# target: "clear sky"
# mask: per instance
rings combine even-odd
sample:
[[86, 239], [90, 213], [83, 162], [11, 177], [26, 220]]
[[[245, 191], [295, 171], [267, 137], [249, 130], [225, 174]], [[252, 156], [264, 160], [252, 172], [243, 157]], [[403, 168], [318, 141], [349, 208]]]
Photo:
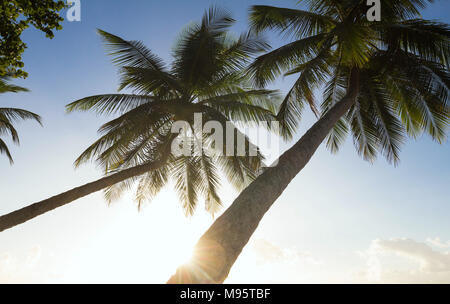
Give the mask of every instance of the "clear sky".
[[[254, 236], [233, 269], [227, 282], [376, 282], [450, 282], [450, 209], [449, 188], [450, 182], [449, 143], [439, 145], [425, 136], [404, 145], [399, 166], [393, 167], [381, 158], [372, 165], [358, 158], [350, 138], [338, 155], [332, 155], [322, 146], [305, 169], [295, 178], [263, 220]], [[32, 89], [31, 93], [5, 94], [0, 97], [1, 106], [21, 107], [38, 113], [45, 119], [43, 129], [30, 121], [17, 126], [21, 136], [21, 147], [11, 147], [15, 163], [12, 167], [4, 156], [0, 158], [0, 215], [98, 178], [103, 174], [93, 163], [75, 170], [72, 164], [76, 157], [97, 138], [97, 128], [108, 119], [87, 113], [65, 115], [64, 106], [69, 102], [90, 95], [116, 92], [118, 85], [117, 70], [111, 63], [95, 30], [100, 28], [129, 40], [141, 40], [158, 55], [170, 62], [171, 47], [180, 30], [191, 21], [199, 20], [207, 7], [218, 2], [208, 1], [81, 0], [81, 22], [66, 22], [53, 40], [46, 39], [43, 34], [33, 29], [27, 30], [22, 37], [29, 46], [24, 55], [25, 66], [30, 76], [14, 83]], [[177, 199], [169, 186], [139, 214], [130, 194], [108, 207], [101, 193], [96, 193], [0, 234], [0, 282], [138, 282], [163, 283], [181, 262], [186, 261], [195, 242], [213, 220], [200, 208], [193, 218], [185, 219]], [[237, 22], [233, 29], [237, 33], [246, 30], [248, 7], [254, 4], [269, 4], [295, 8], [295, 1], [230, 0], [219, 4], [232, 12]], [[423, 12], [424, 18], [449, 22], [450, 1], [440, 0]], [[310, 113], [306, 113], [297, 138], [312, 124], [313, 118]], [[227, 185], [222, 192], [225, 201], [230, 204], [236, 195]], [[285, 92], [293, 82], [288, 78], [277, 82], [274, 86]], [[268, 36], [274, 46], [280, 45], [281, 40], [273, 34]]]

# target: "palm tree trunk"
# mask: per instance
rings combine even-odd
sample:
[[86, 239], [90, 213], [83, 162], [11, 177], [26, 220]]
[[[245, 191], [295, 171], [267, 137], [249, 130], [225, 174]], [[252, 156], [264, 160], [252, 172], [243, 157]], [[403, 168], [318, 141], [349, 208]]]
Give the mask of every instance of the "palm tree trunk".
[[0, 232], [23, 223], [47, 212], [69, 203], [77, 199], [98, 191], [132, 177], [138, 176], [150, 171], [158, 168], [166, 162], [167, 156], [160, 160], [126, 169], [111, 175], [75, 188], [68, 191], [25, 207], [0, 217]]
[[359, 72], [355, 67], [352, 71], [349, 83], [349, 89], [346, 95], [309, 129], [297, 143], [280, 157], [277, 165], [269, 168], [254, 181], [236, 198], [232, 204], [212, 225], [204, 234], [196, 245], [194, 255], [191, 262], [178, 268], [176, 273], [169, 279], [168, 283], [222, 283], [227, 277], [232, 266], [256, 229], [259, 223], [265, 214], [291, 181], [304, 167], [338, 120], [347, 112], [354, 103], [358, 94], [359, 80]]

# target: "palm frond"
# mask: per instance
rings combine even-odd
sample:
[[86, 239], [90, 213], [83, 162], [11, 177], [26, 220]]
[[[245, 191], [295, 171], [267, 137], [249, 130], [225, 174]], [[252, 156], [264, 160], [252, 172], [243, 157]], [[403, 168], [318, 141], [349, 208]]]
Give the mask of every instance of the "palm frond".
[[230, 12], [224, 8], [220, 8], [216, 6], [211, 6], [204, 14], [202, 18], [201, 27], [208, 29], [210, 31], [220, 33], [232, 26], [235, 21], [232, 17]]
[[169, 132], [171, 128], [171, 117], [163, 117], [147, 130], [143, 130], [139, 132], [140, 136], [136, 137], [132, 135], [122, 137], [118, 140], [102, 153], [99, 155], [98, 159], [103, 166], [107, 166], [112, 169], [117, 170], [121, 168], [125, 168], [139, 165], [147, 162], [150, 160], [156, 160], [168, 153], [164, 147], [170, 143], [172, 134]]
[[293, 68], [293, 67], [314, 57], [319, 50], [321, 45], [325, 40], [327, 36], [324, 32], [320, 34], [304, 38], [287, 44], [277, 49], [258, 57], [249, 67], [249, 72], [254, 80], [256, 85], [264, 87], [282, 73]]
[[6, 93], [10, 92], [13, 93], [24, 92], [28, 92], [30, 91], [26, 88], [10, 84], [3, 82], [0, 78], [0, 93]]
[[131, 189], [138, 178], [139, 177], [133, 177], [112, 185], [104, 189], [104, 197], [108, 204], [110, 204], [120, 199], [124, 192], [125, 192]]
[[[397, 164], [399, 160], [399, 155], [400, 147], [404, 142], [404, 137], [405, 131], [401, 122], [395, 115], [392, 102], [389, 95], [377, 81], [378, 80], [371, 79], [371, 85], [367, 86], [367, 93], [371, 103], [371, 106], [365, 106], [367, 107], [375, 112], [374, 118], [376, 116], [375, 124], [377, 128], [378, 138], [380, 145], [381, 152], [383, 153], [388, 161]], [[360, 102], [364, 102], [361, 99], [360, 97]]]
[[152, 130], [158, 123], [165, 113], [153, 112], [148, 111], [148, 105], [144, 104], [134, 109], [129, 111], [117, 118], [107, 123], [100, 127], [99, 132], [105, 134], [91, 145], [76, 159], [75, 164], [76, 167], [89, 160], [97, 154], [97, 160], [104, 164], [110, 163], [109, 154], [105, 155], [102, 155], [105, 151], [114, 146], [112, 153], [116, 147], [118, 149], [114, 152], [120, 155], [125, 152], [130, 142], [141, 136], [141, 132], [145, 130]]
[[208, 147], [203, 141], [208, 141], [208, 137], [205, 133], [204, 135], [202, 130], [196, 130], [191, 127], [191, 129], [196, 146], [194, 146], [194, 150], [197, 149], [198, 153], [199, 162], [201, 166], [201, 180], [199, 190], [203, 196], [205, 200], [205, 207], [206, 211], [213, 215], [219, 210], [222, 205], [221, 199], [218, 194], [218, 189], [220, 186], [220, 179], [217, 166], [215, 165], [216, 157], [209, 156], [207, 151]]
[[395, 50], [399, 48], [406, 52], [412, 53], [419, 57], [419, 58], [447, 65], [447, 61], [450, 55], [450, 29], [448, 25], [440, 22], [424, 20], [422, 19], [415, 19], [411, 20], [407, 20], [392, 24], [384, 25], [381, 30], [381, 38], [383, 42], [388, 50]]
[[114, 63], [120, 66], [126, 66], [153, 69], [163, 71], [164, 67], [163, 60], [154, 54], [139, 41], [127, 41], [117, 36], [102, 30], [98, 29], [98, 32], [105, 42], [106, 47], [109, 49], [109, 55], [114, 56], [113, 63]]
[[196, 87], [196, 88], [192, 90], [192, 94], [193, 98], [204, 99], [220, 96], [224, 94], [228, 94], [236, 91], [243, 87], [248, 85], [248, 78], [240, 71], [233, 72], [229, 72], [214, 78], [208, 85]]
[[265, 126], [270, 128], [270, 122], [276, 120], [275, 113], [279, 102], [277, 91], [271, 90], [239, 90], [239, 91], [210, 98], [199, 101], [199, 104], [201, 104], [219, 111], [230, 120], [243, 125]]
[[[206, 119], [217, 121], [222, 125], [223, 133], [223, 143], [230, 143], [226, 140], [229, 138], [234, 138], [231, 146], [223, 145], [223, 151], [218, 151], [217, 162], [230, 183], [237, 189], [241, 190], [246, 187], [249, 183], [257, 177], [262, 166], [264, 166], [264, 157], [259, 150], [257, 146], [252, 143], [248, 137], [244, 134], [221, 113], [217, 111], [207, 111], [205, 113]], [[238, 138], [242, 139], [243, 143], [243, 147], [238, 147]], [[245, 155], [240, 155], [243, 149]], [[204, 135], [208, 137], [209, 133]], [[229, 133], [233, 131], [233, 135]]]
[[329, 58], [329, 54], [326, 52], [321, 52], [318, 56], [286, 73], [286, 75], [300, 73], [300, 75], [289, 92], [287, 94], [279, 109], [277, 116], [281, 123], [283, 136], [287, 138], [291, 137], [297, 126], [298, 122], [301, 118], [302, 111], [305, 102], [309, 104], [314, 114], [318, 117], [320, 114], [316, 107], [314, 97], [314, 88], [316, 88], [325, 80], [329, 70], [328, 62]]
[[[398, 97], [398, 105], [403, 111], [403, 121], [409, 126], [408, 130], [410, 134], [418, 126], [423, 130], [427, 131], [433, 138], [442, 143], [446, 136], [446, 130], [449, 124], [450, 108], [448, 101], [448, 97], [449, 71], [440, 64], [424, 60], [413, 54], [398, 51], [393, 54], [389, 54], [392, 59], [385, 73], [396, 83], [396, 92], [404, 96]], [[385, 85], [392, 88], [392, 83], [385, 83]], [[411, 116], [405, 118], [405, 113], [410, 113]]]
[[9, 134], [10, 135], [13, 142], [17, 144], [19, 144], [19, 137], [17, 132], [13, 125], [10, 122], [6, 117], [0, 114], [0, 135], [7, 134]]
[[399, 1], [381, 0], [381, 14], [386, 21], [390, 21], [402, 19], [409, 19], [414, 18], [420, 16], [420, 10], [425, 8], [427, 4], [433, 2], [433, 0], [397, 0]]
[[172, 71], [181, 81], [189, 86], [193, 89], [198, 86], [208, 84], [215, 78], [227, 71], [226, 67], [229, 67], [228, 57], [222, 55], [226, 53], [227, 47], [224, 42], [226, 41], [226, 30], [234, 21], [226, 11], [214, 7], [205, 13], [201, 24], [192, 24], [186, 28], [180, 35], [173, 52], [174, 60]]
[[305, 2], [309, 10], [313, 12], [333, 18], [333, 20], [338, 20], [342, 21], [346, 15], [346, 3], [341, 0], [307, 0], [303, 2]]
[[189, 156], [184, 156], [182, 155], [176, 159], [171, 163], [172, 167], [171, 171], [172, 175], [175, 180], [175, 189], [177, 192], [182, 205], [183, 210], [185, 211], [186, 215], [193, 215], [196, 209], [200, 192], [201, 192], [201, 172], [200, 170], [201, 166], [199, 157], [195, 155]]
[[150, 202], [161, 190], [168, 182], [168, 178], [169, 170], [168, 166], [163, 166], [153, 170], [149, 172], [145, 175], [141, 177], [137, 186], [135, 197], [135, 201], [137, 202], [138, 206], [138, 210], [140, 210], [145, 202]]
[[377, 129], [371, 116], [369, 112], [363, 107], [358, 103], [350, 109], [349, 113], [346, 118], [349, 123], [350, 127], [353, 137], [353, 141], [358, 154], [366, 160], [372, 162], [376, 159], [379, 146]]
[[121, 94], [105, 94], [101, 95], [96, 95], [83, 98], [66, 105], [66, 112], [69, 113], [76, 111], [85, 111], [94, 110], [98, 114], [105, 114], [107, 115], [115, 113], [124, 113], [135, 108], [140, 106], [144, 104], [153, 102], [158, 99], [152, 96], [141, 95]]
[[15, 122], [19, 120], [25, 120], [30, 119], [35, 121], [42, 125], [42, 120], [40, 116], [36, 114], [26, 110], [14, 108], [0, 108], [0, 115], [1, 115], [11, 122]]
[[0, 138], [0, 154], [5, 154], [9, 160], [10, 164], [13, 164], [14, 162], [11, 154], [5, 142]]
[[270, 49], [270, 46], [266, 40], [260, 35], [258, 35], [251, 31], [247, 31], [249, 32], [242, 33], [238, 39], [230, 39], [229, 45], [225, 49], [220, 55], [228, 67], [229, 71], [232, 72], [244, 69], [249, 62], [259, 53], [267, 51]]
[[168, 73], [157, 70], [134, 67], [123, 67], [120, 73], [121, 77], [119, 91], [128, 88], [139, 94], [143, 94], [147, 95], [151, 94], [156, 96], [163, 97], [169, 96], [171, 98], [176, 98], [185, 93], [185, 89], [181, 86], [177, 80]]
[[[348, 78], [345, 72], [341, 68], [340, 66], [336, 66], [331, 74], [332, 75], [325, 86], [323, 94], [323, 101], [321, 105], [322, 112], [322, 116], [328, 112], [334, 105], [344, 97], [347, 89], [348, 82]], [[328, 149], [333, 153], [337, 153], [340, 147], [344, 142], [346, 137], [349, 130], [348, 124], [344, 118], [341, 118], [336, 124], [330, 132], [326, 140], [326, 144]]]
[[11, 77], [7, 76], [0, 76], [0, 94], [2, 93], [6, 93], [10, 92], [14, 93], [23, 92], [28, 92], [30, 91], [26, 88], [15, 85], [8, 83], [11, 79]]
[[306, 37], [318, 34], [325, 31], [334, 24], [334, 20], [328, 16], [313, 12], [293, 9], [273, 7], [274, 6], [263, 6], [259, 5], [250, 7], [250, 27], [257, 32], [270, 29], [278, 31], [285, 34], [297, 37]]

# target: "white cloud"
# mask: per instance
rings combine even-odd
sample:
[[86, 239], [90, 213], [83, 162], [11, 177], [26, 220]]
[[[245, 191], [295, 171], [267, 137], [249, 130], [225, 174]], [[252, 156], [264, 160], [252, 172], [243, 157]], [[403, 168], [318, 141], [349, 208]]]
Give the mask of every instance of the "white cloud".
[[36, 246], [26, 250], [21, 254], [13, 254], [10, 252], [6, 252], [0, 253], [0, 283], [41, 283], [50, 282], [58, 276], [54, 272], [44, 265], [43, 258], [52, 260], [52, 255], [49, 253], [43, 255], [42, 250], [40, 246]]
[[309, 283], [322, 281], [324, 276], [321, 270], [325, 268], [320, 266], [322, 262], [307, 251], [303, 251], [293, 247], [282, 247], [264, 239], [257, 239], [252, 241], [246, 246], [233, 267], [226, 283]]
[[256, 254], [258, 261], [262, 263], [285, 262], [297, 262], [309, 264], [320, 264], [321, 262], [313, 257], [310, 252], [306, 251], [301, 251], [295, 248], [280, 247], [266, 240], [262, 239], [254, 240], [251, 245]]
[[[372, 242], [368, 250], [361, 254], [367, 258], [367, 269], [359, 274], [357, 279], [364, 281], [386, 283], [450, 283], [450, 253], [435, 250], [425, 243], [418, 242], [412, 239], [400, 238], [385, 240], [377, 239]], [[392, 257], [397, 257], [413, 263], [405, 267], [399, 260], [396, 264], [388, 263]]]
[[450, 241], [445, 242], [441, 241], [442, 240], [438, 237], [433, 238], [435, 239], [430, 238], [426, 239], [428, 240], [426, 241], [434, 246], [441, 248], [449, 248], [450, 246]]

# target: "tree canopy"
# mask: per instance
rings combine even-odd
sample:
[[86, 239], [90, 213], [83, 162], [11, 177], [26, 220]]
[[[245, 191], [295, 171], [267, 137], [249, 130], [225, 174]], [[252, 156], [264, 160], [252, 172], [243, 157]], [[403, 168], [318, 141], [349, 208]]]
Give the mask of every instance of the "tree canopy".
[[[296, 131], [305, 104], [309, 104], [318, 117], [325, 114], [351, 89], [349, 80], [351, 72], [354, 68], [360, 73], [357, 100], [345, 116], [340, 119], [328, 136], [327, 145], [332, 152], [337, 152], [348, 134], [352, 135], [357, 152], [366, 160], [373, 161], [380, 151], [394, 165], [399, 161], [399, 151], [407, 136], [415, 138], [425, 132], [440, 143], [445, 141], [449, 120], [450, 107], [448, 101], [449, 80], [448, 59], [450, 55], [450, 29], [447, 23], [418, 19], [420, 9], [424, 7], [426, 1], [382, 1], [382, 18], [381, 22], [369, 22], [366, 17], [367, 7], [364, 1], [310, 0], [308, 11], [268, 6], [252, 6], [250, 16], [251, 26], [254, 31], [274, 30], [292, 41], [257, 58], [250, 69], [257, 86], [264, 86], [281, 75], [298, 75], [296, 82], [286, 96], [277, 115], [289, 136]], [[321, 112], [316, 106], [315, 89], [324, 91]]]
[[22, 60], [22, 54], [28, 46], [21, 39], [22, 32], [32, 24], [37, 29], [45, 33], [46, 37], [51, 38], [55, 37], [53, 31], [62, 29], [61, 23], [64, 19], [59, 15], [59, 11], [63, 9], [66, 5], [64, 1], [44, 0], [9, 0], [0, 2], [0, 76], [10, 76], [15, 78], [20, 77], [25, 78], [29, 75], [23, 70], [24, 64]]
[[[259, 125], [271, 129], [270, 121], [275, 121], [275, 110], [279, 101], [276, 91], [263, 89], [257, 90], [251, 88], [248, 80], [242, 72], [257, 54], [265, 51], [270, 47], [264, 40], [250, 32], [235, 37], [228, 32], [234, 21], [228, 12], [212, 7], [204, 14], [201, 23], [193, 23], [182, 31], [174, 49], [172, 64], [166, 64], [140, 41], [128, 41], [109, 33], [99, 30], [113, 58], [113, 62], [119, 66], [121, 78], [119, 90], [131, 89], [134, 94], [107, 94], [86, 97], [67, 105], [67, 111], [92, 111], [106, 115], [121, 115], [102, 126], [99, 131], [102, 136], [82, 153], [74, 164], [79, 165], [90, 160], [96, 160], [109, 175], [140, 165], [166, 159], [163, 166], [108, 187], [105, 192], [108, 201], [118, 198], [123, 190], [130, 189], [137, 180], [136, 201], [140, 207], [142, 202], [150, 200], [172, 179], [186, 214], [193, 214], [199, 199], [204, 198], [206, 210], [213, 214], [221, 204], [217, 189], [220, 185], [220, 171], [224, 174], [233, 186], [240, 190], [256, 177], [263, 164], [264, 156], [256, 149], [255, 156], [237, 154], [237, 141], [232, 143], [233, 155], [227, 156], [227, 147], [217, 155], [208, 155], [206, 151], [215, 149], [212, 135], [196, 129], [194, 119], [196, 113], [202, 114], [206, 121], [216, 121], [222, 127], [225, 139], [228, 133], [227, 122], [240, 126]], [[185, 121], [190, 129], [188, 135], [198, 147], [199, 152], [191, 145], [189, 155], [176, 156], [168, 149], [179, 134], [172, 133], [172, 125], [178, 121]], [[252, 142], [236, 128], [236, 132], [244, 138], [245, 150], [249, 152]]]

